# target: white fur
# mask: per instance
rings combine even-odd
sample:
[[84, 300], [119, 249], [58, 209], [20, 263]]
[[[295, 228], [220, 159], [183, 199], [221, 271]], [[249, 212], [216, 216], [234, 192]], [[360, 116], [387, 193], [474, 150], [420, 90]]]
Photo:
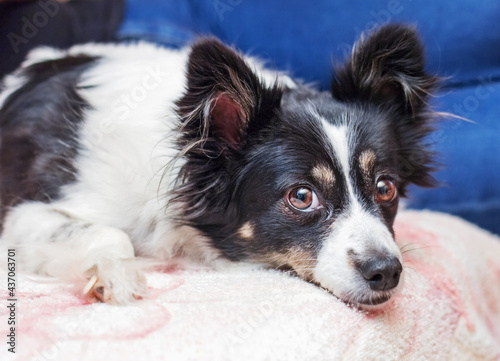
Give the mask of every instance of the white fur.
[[[78, 284], [81, 288], [92, 275], [96, 275], [99, 281], [98, 286], [103, 285], [110, 295], [112, 289], [113, 299], [108, 301], [119, 303], [129, 302], [134, 294], [140, 295], [145, 291], [142, 283], [142, 263], [134, 261], [134, 249], [128, 235], [121, 230], [99, 224], [91, 224], [83, 220], [74, 218], [51, 204], [44, 204], [36, 202], [27, 202], [14, 208], [5, 219], [2, 237], [2, 246], [8, 248], [16, 248], [18, 252], [17, 261], [22, 271], [52, 276]], [[31, 227], [27, 227], [26, 219], [31, 219]]]
[[27, 67], [34, 64], [39, 62], [58, 59], [65, 56], [66, 52], [64, 50], [53, 48], [46, 46], [41, 46], [29, 52], [26, 58], [22, 63], [22, 67]]
[[1, 107], [6, 99], [13, 93], [21, 87], [26, 83], [26, 79], [23, 77], [16, 74], [11, 74], [6, 76], [3, 80], [1, 79], [5, 88], [1, 93], [0, 91], [0, 107]]

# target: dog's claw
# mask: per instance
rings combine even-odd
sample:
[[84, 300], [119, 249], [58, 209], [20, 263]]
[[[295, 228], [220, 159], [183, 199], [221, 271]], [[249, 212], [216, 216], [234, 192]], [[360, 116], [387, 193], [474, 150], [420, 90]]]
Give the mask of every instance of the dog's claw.
[[141, 300], [147, 289], [147, 282], [143, 273], [129, 261], [118, 262], [114, 262], [104, 263], [90, 268], [87, 272], [88, 277], [90, 277], [83, 290], [83, 294], [105, 303], [116, 304], [126, 304], [135, 300]]
[[101, 302], [110, 303], [116, 303], [113, 297], [112, 293], [108, 288], [103, 285], [97, 283], [94, 287], [93, 292], [94, 297], [101, 301]]
[[97, 283], [98, 279], [96, 275], [93, 275], [84, 288], [83, 293], [85, 295], [87, 295], [89, 292], [94, 286]]

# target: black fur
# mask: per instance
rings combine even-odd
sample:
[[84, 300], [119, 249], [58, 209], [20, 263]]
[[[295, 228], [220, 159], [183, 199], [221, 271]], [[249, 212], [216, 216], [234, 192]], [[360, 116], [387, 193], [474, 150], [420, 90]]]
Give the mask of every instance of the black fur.
[[[227, 218], [221, 218], [220, 211], [227, 208], [230, 198], [228, 191], [231, 185], [231, 176], [235, 171], [242, 154], [248, 145], [250, 135], [257, 133], [272, 121], [274, 108], [278, 108], [282, 94], [281, 90], [276, 86], [270, 89], [265, 88], [258, 77], [251, 71], [240, 55], [223, 45], [217, 39], [207, 39], [199, 42], [193, 46], [188, 65], [188, 88], [185, 95], [177, 102], [178, 112], [181, 118], [179, 147], [182, 155], [186, 157], [187, 163], [180, 172], [179, 178], [184, 184], [176, 189], [176, 200], [188, 206], [184, 211], [183, 220], [195, 224], [224, 224]], [[220, 132], [212, 115], [203, 113], [207, 109], [213, 110], [217, 98], [223, 94], [233, 101], [237, 112], [241, 113], [242, 118], [230, 125], [233, 133], [237, 133], [240, 140], [237, 144], [229, 144], [225, 136]]]
[[75, 170], [73, 163], [78, 151], [78, 134], [83, 112], [88, 106], [78, 94], [76, 85], [81, 74], [96, 58], [83, 55], [37, 63], [22, 70], [18, 75], [28, 79], [26, 83], [10, 95], [5, 101], [0, 111], [0, 224], [8, 208], [27, 200], [47, 202], [58, 198], [61, 186], [75, 180]]

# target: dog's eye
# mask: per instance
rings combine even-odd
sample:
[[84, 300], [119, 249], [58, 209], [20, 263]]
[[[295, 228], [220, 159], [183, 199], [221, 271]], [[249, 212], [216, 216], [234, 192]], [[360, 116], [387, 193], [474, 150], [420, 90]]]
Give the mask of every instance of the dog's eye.
[[382, 203], [391, 201], [396, 197], [397, 191], [396, 187], [392, 181], [388, 179], [381, 179], [377, 181], [376, 189], [376, 193], [375, 197], [377, 202]]
[[320, 204], [317, 196], [315, 192], [310, 189], [306, 187], [298, 187], [291, 189], [287, 196], [287, 201], [289, 205], [295, 209], [306, 212], [314, 211], [320, 207]]

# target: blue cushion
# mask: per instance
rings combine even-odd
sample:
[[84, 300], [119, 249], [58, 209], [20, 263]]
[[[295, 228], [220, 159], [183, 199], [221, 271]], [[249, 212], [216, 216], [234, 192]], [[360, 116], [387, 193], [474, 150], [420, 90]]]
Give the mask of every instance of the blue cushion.
[[279, 68], [289, 70], [295, 75], [309, 81], [317, 82], [323, 88], [328, 87], [331, 59], [342, 59], [362, 31], [387, 21], [413, 23], [417, 24], [425, 42], [430, 71], [445, 76], [452, 76], [453, 83], [464, 83], [475, 80], [480, 74], [486, 78], [500, 77], [500, 2], [493, 0], [484, 0], [479, 6], [476, 0], [466, 0], [425, 2], [406, 0], [374, 0], [369, 2], [357, 0], [318, 0], [313, 3], [296, 0], [282, 2], [231, 0], [196, 1], [192, 0], [128, 0], [128, 11], [120, 36], [147, 38], [166, 44], [179, 46], [201, 34], [213, 34], [228, 43], [237, 45], [240, 49], [268, 59]]
[[496, 233], [500, 234], [500, 83], [480, 85], [451, 90], [441, 94], [435, 101], [439, 110], [450, 112], [468, 118], [476, 123], [471, 123], [463, 120], [450, 118], [441, 122], [438, 131], [433, 134], [430, 140], [434, 143], [442, 168], [435, 176], [443, 184], [439, 188], [427, 190], [414, 187], [410, 190], [410, 207], [425, 208], [443, 211], [461, 216]]

